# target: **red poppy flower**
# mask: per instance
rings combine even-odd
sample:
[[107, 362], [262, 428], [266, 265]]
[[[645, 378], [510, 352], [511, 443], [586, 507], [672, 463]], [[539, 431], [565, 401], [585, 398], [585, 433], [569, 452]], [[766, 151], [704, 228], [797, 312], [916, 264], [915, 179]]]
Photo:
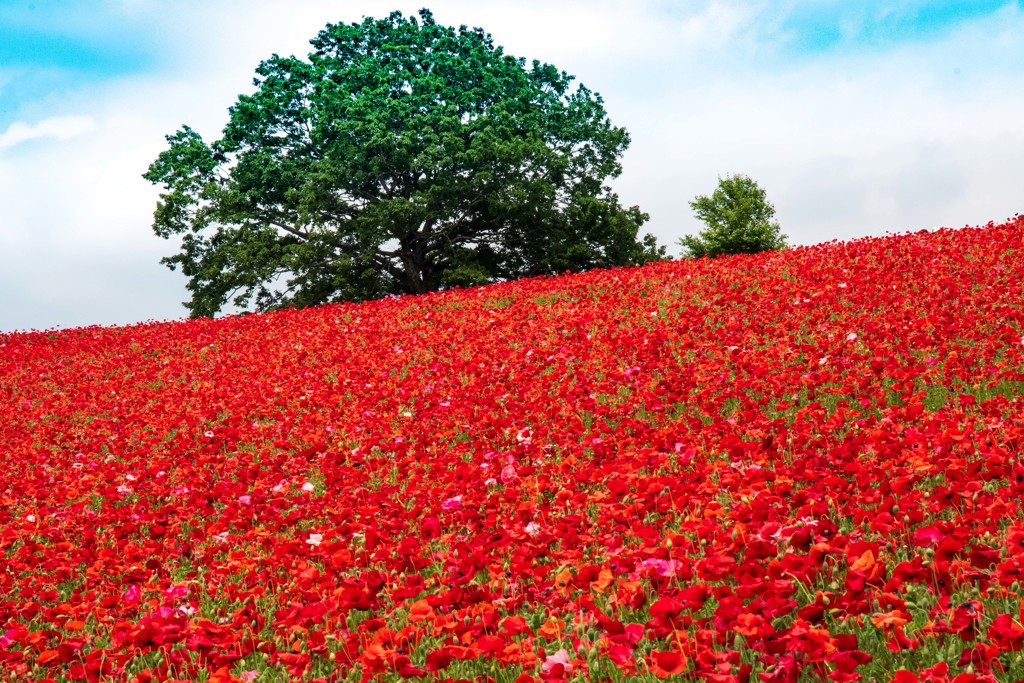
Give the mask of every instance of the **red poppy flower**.
[[678, 651], [663, 651], [653, 650], [647, 659], [648, 666], [650, 671], [660, 678], [665, 678], [683, 673], [687, 666], [687, 659], [684, 654]]

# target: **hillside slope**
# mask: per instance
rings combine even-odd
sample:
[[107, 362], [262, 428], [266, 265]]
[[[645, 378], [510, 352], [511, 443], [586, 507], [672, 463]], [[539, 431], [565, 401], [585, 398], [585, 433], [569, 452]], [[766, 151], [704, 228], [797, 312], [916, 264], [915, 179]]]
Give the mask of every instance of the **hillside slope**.
[[1020, 587], [1024, 568], [1024, 218], [1001, 225], [876, 238], [710, 261], [674, 262], [391, 300], [231, 318], [0, 336], [0, 676], [60, 680], [357, 680], [361, 677], [611, 679], [687, 674], [705, 680], [911, 680], [966, 674], [956, 681], [1023, 679]]

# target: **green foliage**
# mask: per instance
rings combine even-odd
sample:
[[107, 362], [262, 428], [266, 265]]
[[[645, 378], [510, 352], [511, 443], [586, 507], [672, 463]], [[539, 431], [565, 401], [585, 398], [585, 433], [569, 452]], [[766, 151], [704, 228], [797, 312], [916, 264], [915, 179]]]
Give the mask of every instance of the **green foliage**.
[[695, 258], [705, 256], [713, 257], [724, 254], [754, 253], [787, 247], [785, 235], [781, 234], [779, 224], [773, 220], [775, 213], [774, 206], [767, 201], [765, 191], [754, 181], [745, 175], [735, 175], [719, 179], [719, 185], [711, 196], [698, 196], [690, 204], [697, 218], [708, 226], [699, 236], [686, 235], [679, 242], [687, 250], [686, 255]]
[[424, 9], [418, 19], [395, 12], [386, 19], [328, 26], [314, 39], [308, 60], [275, 55], [258, 65], [254, 94], [239, 96], [220, 140], [208, 144], [187, 125], [167, 138], [169, 145], [143, 176], [163, 188], [152, 225], [157, 236], [181, 238], [181, 251], [161, 261], [188, 276], [192, 300], [186, 304], [193, 316], [213, 315], [229, 302], [261, 309], [376, 297], [600, 267], [637, 264], [665, 257], [650, 235], [638, 240], [638, 230], [648, 217], [636, 207], [624, 208], [604, 182], [622, 172], [618, 160], [630, 141], [627, 132], [610, 124], [600, 97], [551, 65], [509, 57], [482, 29], [443, 27]]

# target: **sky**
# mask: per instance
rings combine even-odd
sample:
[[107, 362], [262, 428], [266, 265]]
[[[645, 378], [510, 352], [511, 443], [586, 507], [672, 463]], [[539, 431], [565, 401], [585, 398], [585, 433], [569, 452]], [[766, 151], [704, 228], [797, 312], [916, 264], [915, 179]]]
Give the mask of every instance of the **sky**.
[[290, 0], [0, 0], [0, 332], [129, 323], [185, 318], [186, 278], [158, 263], [176, 247], [153, 234], [150, 224], [160, 190], [140, 177], [166, 145], [164, 137], [187, 123], [210, 141], [219, 138], [236, 97], [251, 92], [256, 64], [273, 54], [307, 56], [314, 35], [328, 23], [355, 22], [399, 10], [408, 15], [427, 5], [441, 24], [481, 26], [510, 54], [553, 64], [603, 96], [611, 122], [628, 130], [633, 142], [622, 158], [623, 174], [612, 183], [624, 205], [638, 205], [652, 217], [644, 228], [677, 255], [679, 237], [702, 230], [687, 203], [714, 190], [720, 176], [746, 173], [764, 188], [792, 245], [916, 230], [1000, 222], [1024, 209], [1024, 0], [773, 0], [417, 0]]

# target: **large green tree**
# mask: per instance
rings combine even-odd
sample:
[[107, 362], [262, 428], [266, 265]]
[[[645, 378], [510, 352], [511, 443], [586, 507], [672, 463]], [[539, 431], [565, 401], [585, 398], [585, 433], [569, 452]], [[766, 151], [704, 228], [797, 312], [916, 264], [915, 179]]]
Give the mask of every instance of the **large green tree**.
[[766, 193], [754, 180], [744, 175], [734, 175], [719, 179], [719, 185], [710, 196], [697, 196], [690, 204], [697, 218], [708, 226], [697, 235], [686, 235], [679, 241], [686, 251], [686, 256], [695, 257], [748, 253], [782, 249], [787, 246], [786, 235], [782, 234], [779, 224], [774, 220], [775, 208], [767, 199]]
[[228, 304], [259, 309], [369, 298], [596, 267], [639, 264], [665, 255], [651, 236], [637, 237], [647, 216], [636, 207], [625, 208], [604, 183], [621, 172], [619, 158], [630, 141], [625, 129], [611, 125], [600, 97], [549, 64], [509, 57], [482, 29], [444, 27], [423, 9], [418, 19], [395, 12], [385, 19], [329, 25], [314, 39], [308, 60], [275, 55], [259, 64], [252, 94], [239, 96], [220, 139], [209, 143], [187, 125], [167, 138], [170, 147], [155, 160], [144, 177], [162, 188], [152, 228], [159, 237], [180, 237], [180, 252], [161, 261], [187, 275], [191, 301], [185, 304], [193, 316], [211, 316]]

